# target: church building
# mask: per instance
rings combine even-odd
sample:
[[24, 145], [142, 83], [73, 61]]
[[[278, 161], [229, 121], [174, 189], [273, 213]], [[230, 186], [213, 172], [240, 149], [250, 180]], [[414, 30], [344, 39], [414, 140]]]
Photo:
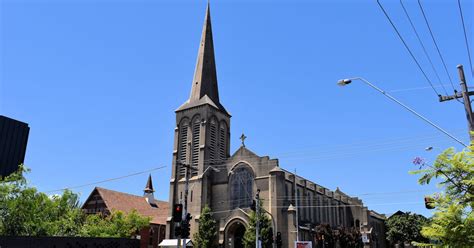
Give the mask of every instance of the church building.
[[[337, 188], [333, 191], [307, 179], [281, 168], [278, 160], [264, 156], [260, 156], [245, 146], [242, 135], [242, 145], [234, 152], [230, 152], [230, 136], [231, 116], [220, 100], [219, 96], [209, 3], [206, 12], [190, 96], [176, 111], [176, 124], [174, 132], [174, 141], [172, 165], [172, 174], [170, 182], [169, 205], [184, 203], [186, 174], [188, 173], [190, 187], [187, 199], [187, 210], [192, 215], [191, 226], [191, 238], [198, 229], [201, 210], [207, 205], [212, 209], [213, 215], [217, 223], [218, 237], [214, 242], [221, 247], [232, 248], [242, 248], [242, 239], [249, 222], [250, 206], [258, 190], [263, 207], [269, 214], [275, 226], [273, 231], [282, 233], [283, 247], [293, 247], [298, 227], [299, 240], [313, 241], [313, 247], [316, 242], [315, 227], [320, 224], [328, 224], [332, 227], [355, 227], [363, 233], [368, 233], [370, 240], [371, 223], [378, 220], [371, 220], [371, 213], [359, 198], [349, 196]], [[170, 207], [166, 230], [167, 239], [175, 239], [174, 224], [172, 220], [172, 207]], [[296, 220], [296, 211], [298, 211], [298, 220]]]

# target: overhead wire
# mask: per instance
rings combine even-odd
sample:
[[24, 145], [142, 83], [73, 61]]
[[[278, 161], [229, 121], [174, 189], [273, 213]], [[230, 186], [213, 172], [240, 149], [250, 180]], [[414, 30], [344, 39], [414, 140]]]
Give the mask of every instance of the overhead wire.
[[[335, 158], [340, 158], [349, 156], [354, 155], [360, 156], [364, 154], [376, 152], [397, 151], [409, 151], [415, 149], [422, 149], [420, 143], [414, 143], [412, 144], [403, 144], [392, 146], [385, 146], [377, 148], [365, 147], [353, 147], [358, 149], [351, 149], [347, 151], [322, 152], [314, 153], [307, 153], [291, 155], [281, 156], [275, 157], [279, 159], [284, 159], [288, 161], [300, 160], [315, 161], [325, 160]], [[207, 160], [209, 161], [204, 161], [203, 165], [209, 165], [214, 167], [218, 169], [223, 168], [227, 168], [227, 165], [219, 165], [219, 160]], [[253, 156], [240, 156], [239, 159], [243, 160], [256, 158]], [[432, 142], [424, 144], [427, 146], [433, 144]], [[437, 142], [436, 144], [442, 144]]]
[[462, 8], [460, 0], [457, 0], [458, 4], [460, 15], [461, 20], [463, 29], [464, 36], [466, 48], [467, 49], [468, 57], [471, 69], [471, 75], [473, 75], [474, 77], [474, 66], [473, 68], [471, 57], [469, 45], [467, 36], [466, 31], [464, 20], [463, 11], [462, 13]]
[[[312, 153], [316, 150], [297, 151], [282, 153], [280, 158], [289, 158], [290, 160], [295, 157], [303, 159], [308, 157], [304, 152], [309, 153], [309, 158], [318, 159], [326, 159], [336, 157], [351, 155], [354, 153], [369, 152], [388, 150], [404, 149], [412, 147], [417, 148], [421, 147], [420, 142], [427, 142], [431, 145], [433, 144], [430, 140], [439, 138], [439, 135], [433, 135], [431, 136], [422, 136], [414, 138], [412, 136], [399, 139], [395, 139], [387, 141], [374, 143], [362, 143], [358, 142], [350, 144], [345, 144], [338, 147], [334, 147], [331, 154], [331, 150], [321, 151], [321, 149], [317, 149], [318, 152], [322, 153], [324, 152], [323, 156], [316, 156]], [[66, 187], [58, 189], [45, 191], [47, 193], [62, 191], [69, 189], [73, 189], [85, 187], [122, 179], [158, 170], [167, 167], [165, 166], [159, 167], [114, 178], [112, 178], [85, 184]], [[204, 165], [211, 165], [218, 169], [223, 169], [227, 168], [227, 165], [219, 165], [215, 163], [219, 160], [212, 160], [204, 160]], [[339, 152], [340, 149], [345, 147], [351, 147], [351, 153], [343, 153]], [[240, 159], [247, 159], [254, 158], [253, 154], [252, 156], [241, 156]], [[368, 149], [370, 147], [384, 146], [384, 149]]]
[[[387, 90], [387, 92], [392, 93], [400, 92], [413, 91], [418, 90], [431, 89], [431, 86], [426, 86], [422, 87], [418, 87], [408, 88], [401, 89]], [[435, 88], [439, 87], [443, 87], [443, 89], [446, 84], [441, 84], [439, 85], [434, 85]]]
[[166, 167], [167, 166], [162, 166], [154, 168], [153, 168], [143, 171], [133, 173], [117, 177], [98, 181], [84, 184], [66, 187], [59, 189], [45, 191], [45, 193], [50, 193], [54, 192], [67, 190], [81, 188], [89, 186], [93, 186], [99, 184], [101, 184], [107, 182], [119, 180], [126, 178], [143, 174], [162, 169]]
[[[364, 207], [364, 205], [360, 204], [352, 204], [348, 205], [329, 205], [309, 206], [297, 206], [300, 208], [337, 208], [356, 207]], [[380, 206], [385, 205], [393, 205], [412, 204], [420, 204], [420, 202], [392, 202], [390, 203], [385, 203], [375, 204], [371, 204], [371, 206], [376, 206], [376, 205]], [[227, 210], [215, 211], [209, 212], [213, 214], [222, 213], [232, 212], [236, 210], [237, 209], [230, 209], [232, 210]], [[280, 208], [287, 208], [289, 207], [284, 205], [282, 206], [275, 206], [273, 207]], [[244, 210], [242, 209], [241, 209], [242, 211]]]
[[[366, 143], [362, 142], [346, 143], [342, 145], [337, 145], [328, 149], [327, 146], [312, 146], [314, 147], [304, 146], [308, 149], [301, 148], [296, 151], [285, 152], [274, 154], [272, 154], [272, 157], [283, 158], [305, 158], [309, 156], [319, 155], [320, 154], [326, 156], [331, 155], [335, 156], [348, 154], [344, 150], [350, 147], [350, 152], [365, 153], [369, 153], [374, 151], [399, 149], [408, 148], [418, 148], [421, 150], [425, 148], [423, 145], [429, 145], [431, 146], [435, 143], [440, 145], [440, 139], [441, 134], [434, 135], [413, 137], [413, 136], [375, 142]], [[207, 159], [203, 161], [204, 165], [212, 165], [215, 167], [220, 165], [216, 164], [222, 161], [219, 159]], [[250, 155], [246, 156], [239, 156], [240, 159], [247, 159], [254, 158], [254, 155]], [[465, 131], [459, 130], [455, 130], [454, 133], [459, 133]]]
[[440, 50], [433, 33], [431, 27], [427, 18], [424, 10], [420, 0], [418, 0], [418, 4], [422, 13], [424, 19], [427, 26], [433, 42], [444, 67], [446, 73], [448, 77], [452, 87], [454, 91], [456, 91], [450, 74], [448, 70], [445, 62]]
[[403, 0], [401, 0], [399, 1], [406, 16], [417, 38], [417, 39], [421, 46], [423, 51], [431, 66], [439, 82], [439, 83], [443, 88], [447, 96], [448, 94], [448, 93], [446, 89], [442, 83], [442, 81], [428, 53], [420, 37], [412, 20], [408, 12], [403, 3]]
[[439, 97], [440, 95], [436, 89], [434, 87], [432, 82], [429, 78], [426, 73], [423, 69], [411, 50], [408, 45], [405, 41], [395, 25], [386, 11], [380, 2], [380, 0], [377, 0], [377, 3], [387, 19], [388, 20], [405, 47], [409, 53], [411, 57], [415, 62], [418, 68], [422, 73], [425, 78], [428, 82], [437, 96]]

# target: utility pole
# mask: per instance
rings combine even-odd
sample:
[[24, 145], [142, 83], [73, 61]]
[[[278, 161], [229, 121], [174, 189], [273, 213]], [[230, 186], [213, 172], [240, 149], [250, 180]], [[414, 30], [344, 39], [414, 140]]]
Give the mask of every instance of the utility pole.
[[295, 167], [294, 174], [294, 191], [295, 197], [296, 215], [296, 241], [299, 241], [299, 221], [298, 201], [299, 201], [297, 191], [297, 182], [296, 169]]
[[463, 100], [467, 118], [470, 138], [471, 142], [474, 141], [474, 135], [470, 133], [474, 131], [474, 122], [471, 104], [469, 96], [474, 95], [474, 91], [469, 91], [467, 85], [464, 73], [463, 67], [462, 65], [458, 65], [457, 67], [460, 80], [460, 86], [462, 91], [463, 92], [459, 93], [455, 91], [455, 95], [445, 96], [439, 96], [439, 101], [442, 102], [462, 98]]
[[261, 190], [257, 189], [256, 198], [256, 248], [259, 248], [259, 225], [260, 227], [259, 218], [259, 195], [260, 191]]

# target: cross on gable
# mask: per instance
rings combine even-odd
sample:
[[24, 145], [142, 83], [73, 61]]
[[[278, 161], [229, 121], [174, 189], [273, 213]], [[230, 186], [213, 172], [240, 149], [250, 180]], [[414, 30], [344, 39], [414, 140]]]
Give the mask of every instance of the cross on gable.
[[245, 143], [244, 143], [246, 138], [248, 137], [244, 135], [244, 134], [243, 132], [240, 138], [242, 143], [243, 148], [244, 146], [245, 148]]

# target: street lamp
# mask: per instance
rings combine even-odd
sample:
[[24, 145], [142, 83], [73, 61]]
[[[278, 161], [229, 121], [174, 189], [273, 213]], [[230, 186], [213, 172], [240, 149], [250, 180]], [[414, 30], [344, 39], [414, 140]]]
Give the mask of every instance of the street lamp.
[[198, 178], [202, 178], [206, 172], [210, 169], [211, 169], [215, 172], [220, 172], [220, 170], [212, 166], [208, 166], [203, 172], [202, 174], [198, 176]]
[[[198, 178], [200, 181], [208, 170], [209, 172], [209, 169], [213, 169], [211, 170], [215, 172], [220, 172], [220, 170], [212, 166], [208, 166], [203, 172], [203, 173], [198, 176]], [[195, 182], [191, 185], [190, 190], [192, 190], [193, 189], [196, 183]]]
[[357, 80], [361, 81], [365, 83], [385, 96], [391, 100], [395, 102], [404, 108], [418, 117], [449, 137], [465, 147], [467, 147], [467, 145], [434, 123], [425, 117], [418, 113], [389, 94], [371, 83], [367, 80], [361, 77], [353, 77], [355, 78], [342, 79], [337, 82], [337, 85], [341, 86], [345, 86], [351, 83], [352, 81]]

